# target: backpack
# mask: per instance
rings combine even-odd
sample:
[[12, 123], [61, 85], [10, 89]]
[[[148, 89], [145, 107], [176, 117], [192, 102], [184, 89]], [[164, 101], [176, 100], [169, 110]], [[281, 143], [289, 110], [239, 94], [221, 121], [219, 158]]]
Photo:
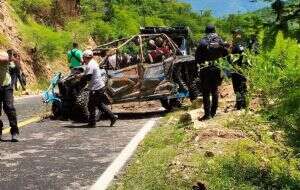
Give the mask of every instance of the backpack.
[[197, 48], [195, 55], [196, 60], [198, 63], [202, 63], [206, 61], [214, 61], [220, 58], [224, 57], [228, 55], [228, 51], [221, 37], [219, 37], [216, 33], [213, 33], [209, 34], [205, 37], [201, 39]]

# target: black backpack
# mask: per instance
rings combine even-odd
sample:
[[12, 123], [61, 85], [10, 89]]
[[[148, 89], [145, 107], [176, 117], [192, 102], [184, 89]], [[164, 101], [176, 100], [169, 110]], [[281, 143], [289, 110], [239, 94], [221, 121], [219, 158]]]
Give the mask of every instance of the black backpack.
[[223, 41], [221, 37], [219, 37], [216, 33], [213, 33], [209, 34], [200, 40], [200, 41], [195, 54], [196, 61], [199, 63], [203, 63], [206, 61], [214, 61], [220, 58], [224, 57], [228, 55], [228, 51], [226, 47], [226, 45]]

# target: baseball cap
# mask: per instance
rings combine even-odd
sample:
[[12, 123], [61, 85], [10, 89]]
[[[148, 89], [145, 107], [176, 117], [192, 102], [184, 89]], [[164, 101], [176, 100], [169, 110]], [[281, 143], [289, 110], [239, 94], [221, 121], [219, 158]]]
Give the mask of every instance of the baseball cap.
[[83, 57], [90, 57], [88, 58], [93, 57], [93, 51], [91, 50], [85, 50], [83, 53]]

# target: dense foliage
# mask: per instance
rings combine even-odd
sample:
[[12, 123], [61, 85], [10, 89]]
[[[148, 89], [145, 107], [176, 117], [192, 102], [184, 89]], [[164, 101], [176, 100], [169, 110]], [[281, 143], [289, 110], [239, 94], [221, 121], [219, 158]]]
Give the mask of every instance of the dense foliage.
[[300, 136], [300, 59], [300, 47], [296, 40], [290, 38], [284, 39], [283, 33], [280, 31], [275, 39], [275, 45], [273, 49], [263, 51], [259, 56], [253, 57], [253, 67], [250, 71], [249, 76], [251, 80], [252, 87], [255, 94], [260, 94], [268, 108], [267, 116], [271, 119], [277, 121], [280, 127], [282, 127], [297, 136]]

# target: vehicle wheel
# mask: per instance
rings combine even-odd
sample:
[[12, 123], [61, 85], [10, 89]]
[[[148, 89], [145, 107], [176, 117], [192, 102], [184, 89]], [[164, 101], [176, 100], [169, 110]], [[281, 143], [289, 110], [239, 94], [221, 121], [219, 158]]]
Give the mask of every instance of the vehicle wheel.
[[96, 117], [96, 121], [99, 122], [99, 121], [103, 120], [104, 117], [101, 111], [97, 109], [96, 110], [96, 115], [95, 113]]
[[175, 99], [163, 99], [159, 100], [161, 101], [162, 108], [163, 106], [167, 111], [171, 111], [175, 108], [178, 108], [182, 106], [182, 101], [179, 99], [173, 98]]
[[52, 109], [51, 107], [53, 116], [54, 120], [55, 119], [59, 118], [62, 114], [62, 106], [61, 102], [57, 101], [54, 101], [52, 104]]
[[71, 120], [78, 122], [87, 122], [88, 120], [89, 113], [88, 110], [89, 92], [85, 89], [84, 89], [76, 96], [75, 101], [72, 107], [70, 115]]

